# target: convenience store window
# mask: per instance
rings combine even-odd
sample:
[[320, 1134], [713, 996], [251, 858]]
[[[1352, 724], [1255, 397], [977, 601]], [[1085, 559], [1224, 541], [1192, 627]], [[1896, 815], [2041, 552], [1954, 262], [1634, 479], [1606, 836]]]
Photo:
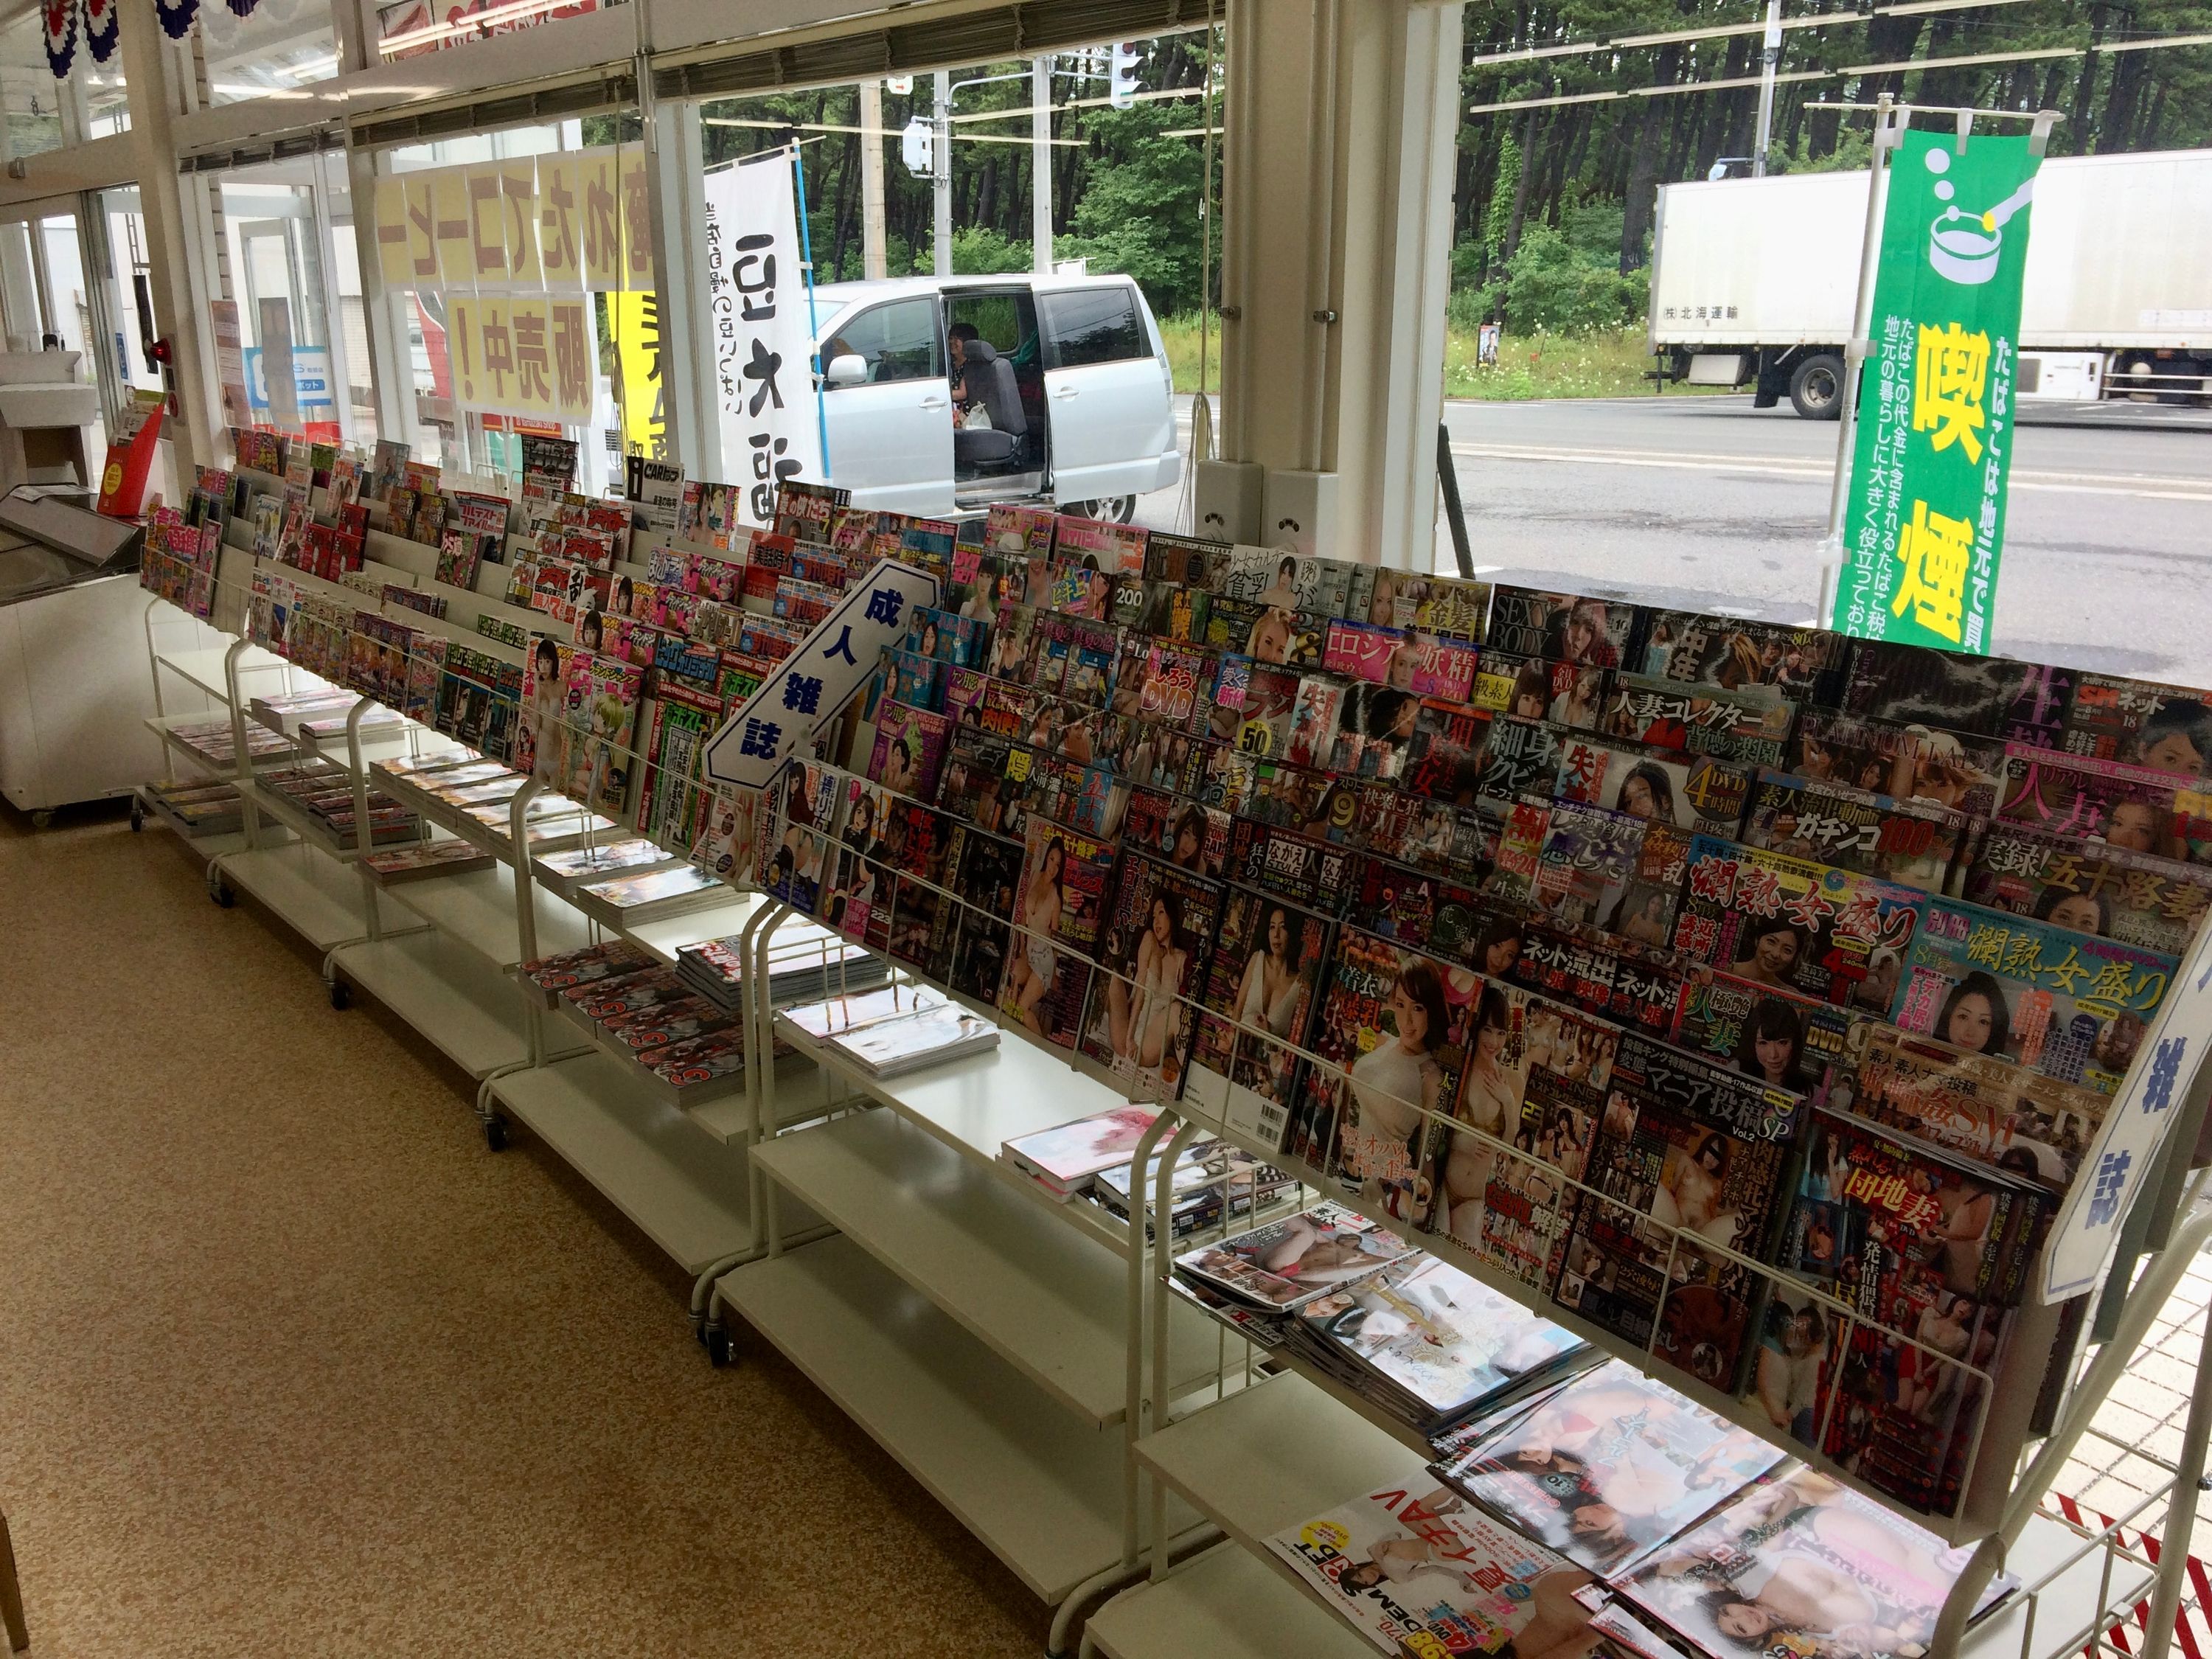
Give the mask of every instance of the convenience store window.
[[327, 0], [261, 0], [248, 17], [239, 17], [223, 4], [203, 4], [194, 35], [204, 76], [205, 98], [211, 106], [270, 95], [334, 76], [338, 72], [339, 53]]
[[647, 167], [639, 117], [632, 111], [612, 112], [392, 149], [377, 158], [378, 194], [364, 251], [382, 277], [381, 315], [408, 382], [401, 411], [413, 454], [454, 472], [520, 476], [524, 434], [562, 435], [578, 442], [578, 488], [596, 494], [621, 479], [624, 453], [641, 449], [639, 430], [659, 404], [658, 351], [645, 349], [655, 307]]
[[221, 301], [236, 307], [245, 401], [254, 423], [321, 441], [369, 444], [379, 435], [348, 184], [342, 154], [325, 152], [217, 174], [209, 195], [215, 222], [215, 288]]
[[0, 162], [33, 156], [129, 130], [127, 96], [119, 49], [106, 64], [94, 63], [80, 38], [76, 59], [67, 81], [56, 82], [46, 63], [40, 11], [34, 5], [0, 27], [0, 112], [4, 112], [5, 153]]

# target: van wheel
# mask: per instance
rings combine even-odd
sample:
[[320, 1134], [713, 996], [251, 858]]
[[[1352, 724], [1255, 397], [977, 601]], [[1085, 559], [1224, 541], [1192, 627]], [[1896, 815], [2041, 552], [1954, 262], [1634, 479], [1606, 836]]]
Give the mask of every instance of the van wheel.
[[1795, 411], [1800, 417], [1813, 420], [1832, 420], [1840, 418], [1840, 393], [1844, 368], [1844, 359], [1832, 353], [1820, 353], [1806, 358], [1796, 367], [1790, 380], [1789, 394]]
[[1133, 519], [1138, 497], [1132, 494], [1078, 501], [1066, 504], [1063, 510], [1073, 515], [1101, 521], [1127, 524]]

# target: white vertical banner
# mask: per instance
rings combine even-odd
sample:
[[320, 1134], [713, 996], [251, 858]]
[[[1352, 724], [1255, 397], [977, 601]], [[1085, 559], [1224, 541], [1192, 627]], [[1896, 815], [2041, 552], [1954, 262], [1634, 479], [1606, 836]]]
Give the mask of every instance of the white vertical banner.
[[705, 272], [718, 393], [723, 482], [744, 486], [739, 502], [745, 521], [759, 528], [770, 524], [775, 485], [787, 478], [821, 478], [806, 289], [797, 222], [792, 150], [785, 149], [755, 156], [706, 175]]

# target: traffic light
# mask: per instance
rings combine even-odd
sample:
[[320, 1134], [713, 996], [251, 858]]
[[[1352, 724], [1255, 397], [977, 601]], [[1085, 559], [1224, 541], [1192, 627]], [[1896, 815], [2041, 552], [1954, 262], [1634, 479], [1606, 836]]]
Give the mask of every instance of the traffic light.
[[1109, 83], [1109, 104], [1115, 109], [1127, 109], [1133, 106], [1136, 89], [1135, 72], [1139, 50], [1133, 44], [1116, 43], [1110, 48]]
[[911, 174], [917, 177], [933, 177], [933, 132], [930, 123], [919, 115], [909, 119], [901, 134], [902, 158]]

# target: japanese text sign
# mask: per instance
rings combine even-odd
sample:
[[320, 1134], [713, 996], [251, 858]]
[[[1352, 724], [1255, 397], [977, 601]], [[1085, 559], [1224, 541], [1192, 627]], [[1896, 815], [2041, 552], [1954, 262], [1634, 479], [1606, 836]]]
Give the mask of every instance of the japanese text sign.
[[634, 143], [410, 171], [378, 179], [372, 198], [373, 234], [380, 278], [388, 288], [427, 292], [478, 292], [528, 295], [653, 290], [656, 284], [651, 230], [648, 156]]
[[812, 733], [842, 710], [876, 671], [884, 647], [902, 646], [915, 611], [936, 608], [939, 591], [937, 578], [915, 567], [884, 560], [863, 576], [798, 647], [787, 656], [714, 735], [705, 749], [706, 775], [717, 782], [759, 788], [769, 784], [788, 760], [801, 753]]
[[1843, 531], [1844, 560], [1832, 626], [1852, 635], [1987, 653], [2003, 528], [2022, 283], [2037, 159], [2027, 137], [1972, 137], [1962, 149], [1953, 135], [1907, 131], [1889, 171]]
[[2169, 1127], [2180, 1116], [2212, 1034], [2212, 930], [2201, 932], [2175, 982], [2137, 1045], [2135, 1060], [2109, 1109], [2047, 1237], [2039, 1293], [2045, 1304], [2061, 1302], [2094, 1288], [2112, 1259], [2121, 1224], [2152, 1172]]
[[810, 297], [798, 234], [793, 158], [790, 151], [775, 149], [708, 173], [705, 181], [705, 273], [720, 423], [721, 476], [742, 488], [738, 500], [744, 522], [763, 528], [772, 522], [776, 487], [788, 477], [821, 478]]

